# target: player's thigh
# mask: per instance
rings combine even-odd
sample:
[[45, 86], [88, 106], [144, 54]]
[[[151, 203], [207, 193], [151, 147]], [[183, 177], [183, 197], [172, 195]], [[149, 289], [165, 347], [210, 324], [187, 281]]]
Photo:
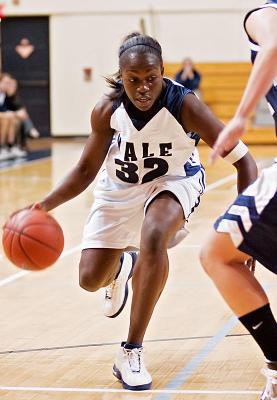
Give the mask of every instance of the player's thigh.
[[168, 191], [165, 191], [158, 194], [147, 207], [146, 214], [143, 222], [141, 236], [141, 246], [149, 244], [157, 244], [166, 245], [172, 237], [185, 223], [185, 218], [183, 208], [174, 194]]
[[208, 237], [208, 239], [203, 246], [201, 250], [200, 256], [202, 264], [205, 268], [213, 267], [215, 263], [220, 262], [218, 263], [231, 264], [244, 263], [252, 257], [247, 254], [242, 252], [236, 248], [232, 240], [230, 235], [227, 233], [217, 232], [213, 230]]

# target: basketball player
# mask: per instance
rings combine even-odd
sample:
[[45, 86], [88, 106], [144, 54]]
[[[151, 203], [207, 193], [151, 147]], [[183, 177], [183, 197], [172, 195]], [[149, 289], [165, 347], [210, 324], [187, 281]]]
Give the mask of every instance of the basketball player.
[[[84, 229], [83, 248], [80, 263], [80, 286], [92, 292], [106, 286], [106, 315], [113, 317], [121, 312], [126, 301], [127, 281], [133, 273], [133, 294], [129, 332], [126, 342], [122, 342], [113, 370], [114, 375], [121, 380], [124, 388], [132, 390], [145, 390], [151, 387], [152, 379], [144, 364], [142, 342], [155, 305], [162, 292], [168, 276], [168, 261], [167, 248], [176, 244], [185, 236], [185, 222], [198, 204], [205, 185], [204, 169], [200, 163], [196, 146], [200, 136], [211, 148], [223, 126], [190, 90], [163, 77], [162, 51], [158, 42], [150, 37], [134, 33], [128, 36], [119, 49], [119, 72], [117, 77], [107, 79], [113, 89], [109, 95], [105, 95], [93, 109], [91, 119], [92, 133], [88, 140], [78, 163], [64, 180], [36, 206], [48, 211], [80, 194], [95, 178], [105, 159], [105, 166], [100, 175], [94, 192], [95, 200]], [[256, 166], [245, 145], [240, 141], [225, 158], [238, 169], [238, 186], [239, 192], [256, 179]], [[133, 253], [123, 252], [128, 248], [141, 249], [138, 257]]]
[[[202, 262], [205, 269], [212, 279], [226, 301], [261, 348], [266, 358], [267, 368], [263, 371], [267, 378], [267, 384], [261, 398], [264, 400], [277, 399], [277, 324], [271, 311], [268, 298], [261, 286], [253, 275], [244, 265], [251, 255], [268, 269], [276, 274], [277, 268], [277, 163], [269, 168], [264, 170], [255, 183], [251, 185], [238, 197], [225, 214], [216, 221], [215, 226], [216, 232], [212, 233], [202, 251]], [[249, 39], [254, 65], [242, 98], [234, 117], [223, 130], [214, 146], [213, 159], [231, 149], [245, 131], [247, 119], [263, 95], [265, 95], [274, 119], [277, 134], [277, 0], [271, 0], [264, 5], [249, 11], [245, 18], [244, 25]]]

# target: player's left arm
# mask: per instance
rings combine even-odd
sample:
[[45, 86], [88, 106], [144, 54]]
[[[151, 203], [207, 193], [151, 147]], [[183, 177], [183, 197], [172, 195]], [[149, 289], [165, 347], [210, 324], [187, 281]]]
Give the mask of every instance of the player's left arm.
[[[181, 121], [186, 132], [197, 132], [203, 141], [209, 145], [212, 148], [219, 134], [224, 127], [224, 124], [217, 119], [207, 106], [203, 103], [193, 94], [188, 94], [184, 99], [181, 111]], [[230, 152], [226, 152], [223, 154], [223, 158], [232, 163], [237, 170], [237, 182], [238, 192], [240, 193], [257, 178], [257, 167], [253, 158], [246, 147], [242, 142], [238, 142], [234, 148]]]

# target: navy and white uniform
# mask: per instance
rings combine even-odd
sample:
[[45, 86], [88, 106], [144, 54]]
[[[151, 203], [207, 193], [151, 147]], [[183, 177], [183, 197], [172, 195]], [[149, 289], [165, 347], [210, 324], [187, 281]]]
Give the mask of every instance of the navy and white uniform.
[[[229, 208], [226, 213], [217, 220], [215, 224], [215, 229], [219, 232], [229, 233], [234, 245], [240, 250], [252, 256], [268, 269], [277, 274], [277, 163], [269, 168], [263, 170], [259, 178], [242, 193]], [[266, 97], [276, 125], [277, 107], [277, 79], [276, 79]], [[275, 8], [277, 14], [277, 0], [271, 0], [262, 6], [251, 10], [246, 16], [244, 26], [246, 21], [250, 14], [263, 8], [270, 7]], [[250, 41], [251, 51], [251, 56], [253, 63], [259, 49], [259, 45], [252, 40], [248, 35]]]
[[[249, 45], [251, 50], [251, 60], [253, 64], [257, 55], [260, 49], [260, 47], [248, 34], [246, 28], [246, 22], [249, 16], [254, 12], [261, 9], [270, 7], [271, 8], [275, 8], [277, 11], [277, 0], [269, 0], [263, 5], [254, 9], [249, 11], [246, 15], [244, 21], [244, 28], [248, 37], [249, 41]], [[276, 134], [277, 136], [277, 75], [272, 84], [272, 86], [268, 92], [265, 97], [266, 97], [269, 109], [274, 119], [275, 123], [275, 128]]]
[[[84, 228], [83, 243], [83, 248], [139, 248], [140, 240], [140, 234], [145, 211], [152, 200], [160, 193], [166, 191], [172, 192], [178, 199], [184, 211], [184, 219], [187, 219], [199, 202], [205, 187], [205, 176], [204, 169], [200, 162], [198, 152], [196, 148], [199, 138], [197, 134], [190, 132], [185, 132], [181, 124], [180, 115], [182, 104], [185, 96], [192, 92], [178, 83], [165, 78], [165, 86], [159, 98], [149, 111], [139, 111], [126, 96], [120, 101], [114, 101], [110, 125], [114, 132], [113, 140], [107, 155], [104, 167], [99, 176], [94, 192], [95, 200]], [[171, 245], [177, 244], [179, 240], [185, 236], [185, 230], [182, 231]]]

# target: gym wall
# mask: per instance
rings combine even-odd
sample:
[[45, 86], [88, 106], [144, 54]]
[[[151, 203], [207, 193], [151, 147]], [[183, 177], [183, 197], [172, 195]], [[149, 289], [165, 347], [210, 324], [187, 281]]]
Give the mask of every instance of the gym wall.
[[[9, 0], [4, 8], [6, 16], [48, 15], [50, 19], [50, 77], [51, 131], [53, 136], [88, 134], [90, 129], [89, 121], [92, 108], [106, 89], [103, 77], [117, 71], [117, 50], [123, 37], [131, 31], [140, 29], [142, 19], [147, 33], [156, 37], [162, 45], [164, 60], [168, 62], [177, 62], [187, 56], [198, 62], [221, 61], [247, 61], [250, 57], [242, 26], [243, 18], [247, 10], [261, 3], [256, 0], [199, 0], [195, 2], [184, 0], [136, 0], [101, 0], [19, 0], [19, 4], [15, 5]], [[85, 69], [91, 69], [91, 79], [85, 80]]]

